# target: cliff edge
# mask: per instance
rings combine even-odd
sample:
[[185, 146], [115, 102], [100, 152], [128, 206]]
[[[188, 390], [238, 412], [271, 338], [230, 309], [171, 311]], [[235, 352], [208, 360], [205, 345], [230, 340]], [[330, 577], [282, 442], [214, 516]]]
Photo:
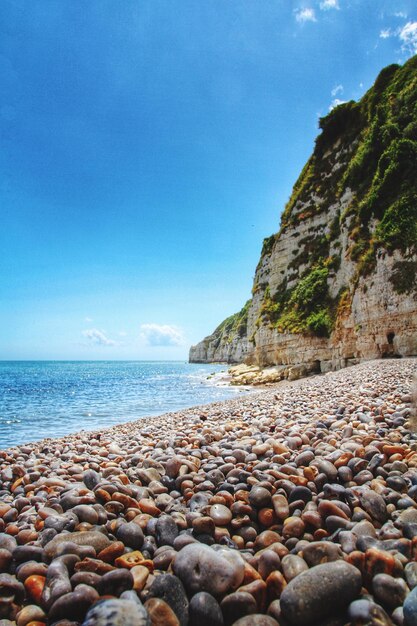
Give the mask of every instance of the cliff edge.
[[263, 367], [278, 365], [301, 376], [311, 372], [325, 372], [367, 359], [417, 355], [417, 56], [402, 66], [392, 65], [382, 70], [372, 87], [359, 102], [350, 101], [335, 108], [319, 122], [321, 132], [316, 140], [313, 153], [303, 169], [282, 215], [279, 232], [264, 240], [260, 259], [256, 269], [251, 298], [239, 312], [223, 321], [211, 335], [190, 349], [190, 362], [218, 362], [254, 364]]

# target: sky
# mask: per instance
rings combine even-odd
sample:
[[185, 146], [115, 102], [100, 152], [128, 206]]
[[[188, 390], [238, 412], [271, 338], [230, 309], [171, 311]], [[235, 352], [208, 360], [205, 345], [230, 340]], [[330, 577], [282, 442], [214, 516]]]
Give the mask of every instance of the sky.
[[319, 118], [340, 102], [362, 97], [384, 65], [403, 62], [417, 52], [417, 6], [414, 0], [77, 0], [1, 0], [0, 5], [0, 359], [102, 359], [187, 360], [189, 347], [210, 333], [226, 317], [240, 309], [249, 297], [263, 239], [279, 229], [280, 215], [303, 165], [312, 151]]

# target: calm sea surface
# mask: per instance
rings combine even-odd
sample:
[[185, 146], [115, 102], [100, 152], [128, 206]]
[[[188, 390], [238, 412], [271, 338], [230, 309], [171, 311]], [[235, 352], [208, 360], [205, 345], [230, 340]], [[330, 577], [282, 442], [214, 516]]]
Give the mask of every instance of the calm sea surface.
[[11, 362], [0, 361], [0, 449], [46, 437], [56, 437], [81, 430], [94, 430], [142, 417], [173, 411], [192, 406], [230, 398], [239, 392], [234, 388], [220, 386], [208, 375], [225, 371], [225, 366], [188, 364], [183, 362], [116, 362], [112, 361], [76, 362], [39, 361]]

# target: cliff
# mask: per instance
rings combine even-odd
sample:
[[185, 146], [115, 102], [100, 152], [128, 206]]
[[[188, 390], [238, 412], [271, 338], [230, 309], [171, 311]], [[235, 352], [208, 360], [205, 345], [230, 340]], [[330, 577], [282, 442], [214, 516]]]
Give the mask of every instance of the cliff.
[[292, 376], [340, 368], [368, 358], [417, 355], [417, 56], [402, 66], [392, 65], [382, 70], [373, 86], [358, 103], [353, 101], [338, 106], [319, 122], [321, 132], [316, 140], [313, 153], [303, 169], [282, 215], [279, 232], [264, 240], [260, 259], [255, 274], [251, 298], [240, 312], [228, 318], [210, 335], [190, 350], [190, 362], [218, 362], [255, 364], [264, 367], [281, 364], [286, 375], [291, 368]]

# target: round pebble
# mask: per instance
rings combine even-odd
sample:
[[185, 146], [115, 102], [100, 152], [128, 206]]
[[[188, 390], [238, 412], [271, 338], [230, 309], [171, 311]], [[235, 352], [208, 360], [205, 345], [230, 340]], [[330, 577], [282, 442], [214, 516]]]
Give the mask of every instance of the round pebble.
[[359, 596], [362, 584], [362, 579], [359, 571], [351, 565], [342, 561], [336, 561], [315, 566], [293, 579], [283, 591], [280, 599], [282, 615], [292, 626], [308, 626], [332, 616]]

